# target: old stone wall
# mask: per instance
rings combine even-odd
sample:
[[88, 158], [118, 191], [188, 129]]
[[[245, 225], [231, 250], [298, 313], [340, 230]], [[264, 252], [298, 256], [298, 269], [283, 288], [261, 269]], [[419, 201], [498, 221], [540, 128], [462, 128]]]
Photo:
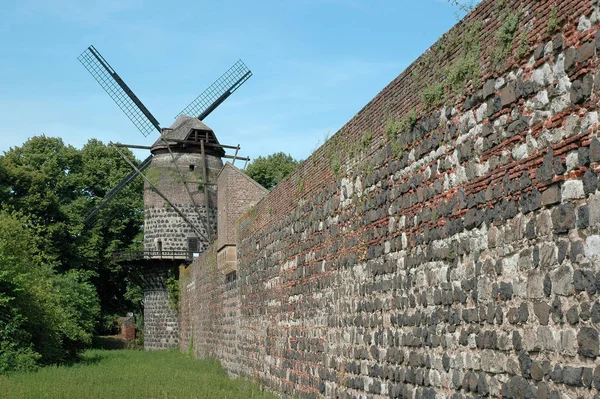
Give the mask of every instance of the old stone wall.
[[224, 274], [217, 268], [217, 253], [215, 249], [215, 245], [211, 245], [191, 266], [180, 268], [180, 284], [179, 325], [181, 340], [180, 350], [205, 358], [209, 357], [218, 358], [226, 369], [235, 374], [243, 374], [239, 362], [239, 352], [244, 349], [239, 347], [240, 307], [239, 289], [236, 282], [226, 282]]
[[178, 319], [177, 311], [170, 306], [169, 295], [167, 289], [157, 289], [153, 290], [144, 290], [144, 350], [157, 350], [177, 347], [179, 342]]
[[187, 334], [181, 335], [184, 348], [192, 342], [195, 354], [220, 358], [232, 373], [255, 377], [274, 389], [303, 397], [380, 398], [502, 397], [506, 398], [565, 397], [596, 398], [600, 389], [599, 342], [600, 314], [600, 219], [598, 112], [600, 85], [600, 6], [597, 0], [561, 1], [487, 1], [480, 5], [380, 93], [323, 146], [239, 221], [237, 281], [229, 288], [207, 253], [182, 274], [182, 294]]

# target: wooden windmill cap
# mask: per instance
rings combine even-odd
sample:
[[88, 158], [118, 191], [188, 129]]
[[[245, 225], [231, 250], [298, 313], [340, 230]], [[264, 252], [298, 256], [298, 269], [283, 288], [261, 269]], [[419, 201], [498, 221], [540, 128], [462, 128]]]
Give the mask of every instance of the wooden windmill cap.
[[167, 149], [167, 142], [171, 144], [172, 149], [184, 150], [194, 152], [199, 151], [200, 147], [200, 141], [204, 141], [205, 145], [205, 150], [207, 154], [214, 155], [222, 157], [225, 153], [212, 129], [197, 118], [181, 114], [176, 120], [171, 127], [163, 129], [161, 137], [152, 146], [151, 152], [155, 153]]

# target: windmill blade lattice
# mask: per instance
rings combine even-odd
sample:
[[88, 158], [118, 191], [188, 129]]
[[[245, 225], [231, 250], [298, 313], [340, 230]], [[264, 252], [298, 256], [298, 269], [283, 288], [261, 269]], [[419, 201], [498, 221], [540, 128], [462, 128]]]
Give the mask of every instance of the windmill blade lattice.
[[[127, 184], [136, 178], [140, 174], [135, 170], [130, 173], [130, 174], [123, 178], [119, 184], [108, 193], [104, 197], [99, 204], [98, 204], [86, 214], [83, 221], [84, 225], [89, 226], [93, 223], [98, 212], [107, 205], [109, 201], [113, 199]], [[150, 164], [153, 157], [153, 155], [149, 155], [139, 166], [138, 169], [141, 171], [145, 170]]]
[[146, 137], [154, 131], [161, 132], [160, 124], [108, 63], [93, 46], [90, 46], [77, 58], [89, 72], [140, 131]]
[[176, 117], [182, 114], [190, 116], [197, 116], [198, 119], [202, 120], [205, 118], [246, 81], [252, 76], [252, 73], [242, 61], [238, 60], [237, 62], [183, 110]]

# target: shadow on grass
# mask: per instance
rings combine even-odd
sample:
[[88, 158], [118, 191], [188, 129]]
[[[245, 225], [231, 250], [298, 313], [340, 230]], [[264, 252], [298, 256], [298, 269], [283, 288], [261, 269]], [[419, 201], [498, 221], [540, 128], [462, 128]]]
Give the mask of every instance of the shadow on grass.
[[119, 336], [94, 336], [92, 340], [92, 348], [95, 349], [113, 350], [128, 349], [130, 345]]
[[108, 356], [107, 354], [97, 353], [92, 354], [85, 354], [82, 356], [77, 356], [69, 359], [59, 364], [62, 367], [66, 367], [94, 365], [99, 363], [103, 360]]
[[[128, 349], [142, 349], [133, 343], [123, 340], [121, 336], [118, 335], [114, 336], [94, 336], [92, 339], [92, 349], [114, 351]], [[108, 353], [96, 352], [89, 353], [89, 352], [77, 356], [63, 362], [60, 366], [72, 367], [70, 366], [91, 365], [96, 364], [109, 357], [115, 357], [114, 353], [109, 355]]]

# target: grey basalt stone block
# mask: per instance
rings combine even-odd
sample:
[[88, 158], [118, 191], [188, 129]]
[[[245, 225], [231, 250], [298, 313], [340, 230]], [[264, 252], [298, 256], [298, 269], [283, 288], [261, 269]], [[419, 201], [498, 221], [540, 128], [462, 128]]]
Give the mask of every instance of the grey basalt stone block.
[[599, 335], [598, 331], [594, 328], [590, 327], [581, 327], [581, 328], [577, 336], [578, 346], [578, 353], [582, 356], [589, 358], [595, 359], [599, 354]]
[[576, 51], [576, 59], [578, 63], [582, 63], [586, 61], [594, 55], [595, 51], [595, 46], [596, 48], [595, 42], [591, 41], [589, 41], [580, 46]]
[[583, 369], [582, 376], [582, 382], [585, 387], [589, 388], [592, 386], [593, 380], [593, 369], [588, 367], [584, 367]]
[[535, 302], [533, 305], [534, 312], [537, 317], [540, 324], [543, 325], [548, 325], [549, 319], [550, 309], [551, 309], [549, 305], [547, 303], [543, 302]]
[[502, 398], [527, 399], [533, 399], [537, 397], [537, 388], [529, 383], [526, 379], [521, 376], [514, 376], [509, 379], [509, 381], [503, 385], [502, 394]]
[[563, 49], [564, 41], [563, 35], [560, 33], [553, 37], [552, 46], [553, 44], [553, 50], [556, 52], [560, 51]]
[[502, 109], [502, 100], [500, 96], [496, 96], [488, 100], [487, 105], [486, 115], [488, 118], [492, 116], [498, 112]]
[[552, 319], [554, 323], [558, 324], [562, 323], [563, 319], [562, 305], [559, 297], [557, 296], [556, 295], [552, 303], [551, 311]]
[[533, 56], [536, 61], [543, 57], [544, 53], [544, 44], [540, 44], [534, 49]]
[[579, 318], [578, 305], [572, 305], [566, 313], [565, 315], [567, 322], [573, 325], [577, 324], [579, 322]]
[[502, 107], [508, 106], [516, 101], [519, 97], [519, 89], [518, 85], [516, 81], [513, 81], [508, 83], [505, 87], [501, 89], [500, 94], [502, 101]]
[[542, 192], [541, 201], [541, 206], [546, 206], [561, 202], [561, 191], [559, 186], [555, 184], [550, 186]]
[[595, 276], [592, 270], [588, 270], [578, 269], [574, 271], [573, 281], [574, 289], [578, 292], [587, 291], [591, 295], [595, 295], [597, 287], [596, 286]]
[[552, 278], [553, 292], [559, 295], [568, 296], [572, 295], [574, 290], [573, 281], [573, 268], [569, 265], [563, 265], [550, 273]]
[[495, 79], [488, 79], [485, 84], [484, 84], [482, 93], [483, 99], [487, 99], [490, 96], [496, 92], [495, 85]]
[[562, 379], [565, 384], [573, 386], [582, 386], [582, 381], [583, 369], [580, 367], [575, 367], [567, 366], [563, 368], [562, 375]]
[[600, 161], [600, 139], [599, 141], [597, 137], [592, 137], [592, 139], [590, 143], [589, 152], [589, 157], [591, 162], [596, 162]]
[[564, 50], [564, 68], [566, 72], [569, 72], [575, 64], [576, 62], [577, 54], [576, 49], [572, 48], [574, 47], [570, 47]]
[[536, 177], [537, 182], [547, 182], [551, 181], [554, 173], [553, 162], [553, 151], [551, 146], [549, 146], [543, 158], [543, 162], [541, 166], [537, 168]]
[[571, 263], [576, 263], [580, 257], [580, 255], [583, 256], [584, 252], [584, 245], [583, 241], [579, 240], [571, 243], [570, 258]]
[[550, 374], [550, 378], [553, 382], [558, 383], [562, 383], [563, 381], [563, 369], [560, 365], [556, 364], [552, 372]]
[[570, 99], [573, 104], [580, 104], [584, 102], [589, 99], [592, 91], [593, 83], [593, 79], [591, 75], [588, 74], [583, 77], [574, 81], [571, 86], [570, 91]]
[[581, 319], [581, 320], [585, 321], [589, 320], [591, 316], [591, 311], [590, 313], [591, 308], [591, 304], [588, 302], [584, 302], [580, 304], [580, 311], [579, 315]]
[[562, 204], [556, 207], [552, 210], [552, 220], [554, 228], [554, 233], [567, 233], [569, 230], [574, 228], [576, 219], [575, 214], [574, 205], [570, 203], [565, 203], [567, 204]]
[[600, 390], [600, 365], [599, 365], [594, 369], [593, 376], [593, 385], [595, 389]]
[[544, 294], [548, 297], [551, 295], [552, 291], [552, 282], [551, 278], [549, 274], [546, 274], [544, 280], [543, 286]]
[[582, 229], [586, 229], [589, 225], [589, 208], [587, 205], [583, 205], [577, 209], [577, 228]]
[[578, 166], [582, 167], [585, 166], [589, 165], [589, 148], [587, 147], [579, 147], [577, 151], [577, 156]]
[[532, 364], [530, 374], [533, 379], [537, 381], [539, 381], [543, 379], [544, 374], [543, 372], [541, 363], [538, 361], [533, 361]]
[[591, 319], [592, 323], [596, 324], [600, 324], [600, 300], [599, 300], [595, 302], [594, 303], [591, 309]]

